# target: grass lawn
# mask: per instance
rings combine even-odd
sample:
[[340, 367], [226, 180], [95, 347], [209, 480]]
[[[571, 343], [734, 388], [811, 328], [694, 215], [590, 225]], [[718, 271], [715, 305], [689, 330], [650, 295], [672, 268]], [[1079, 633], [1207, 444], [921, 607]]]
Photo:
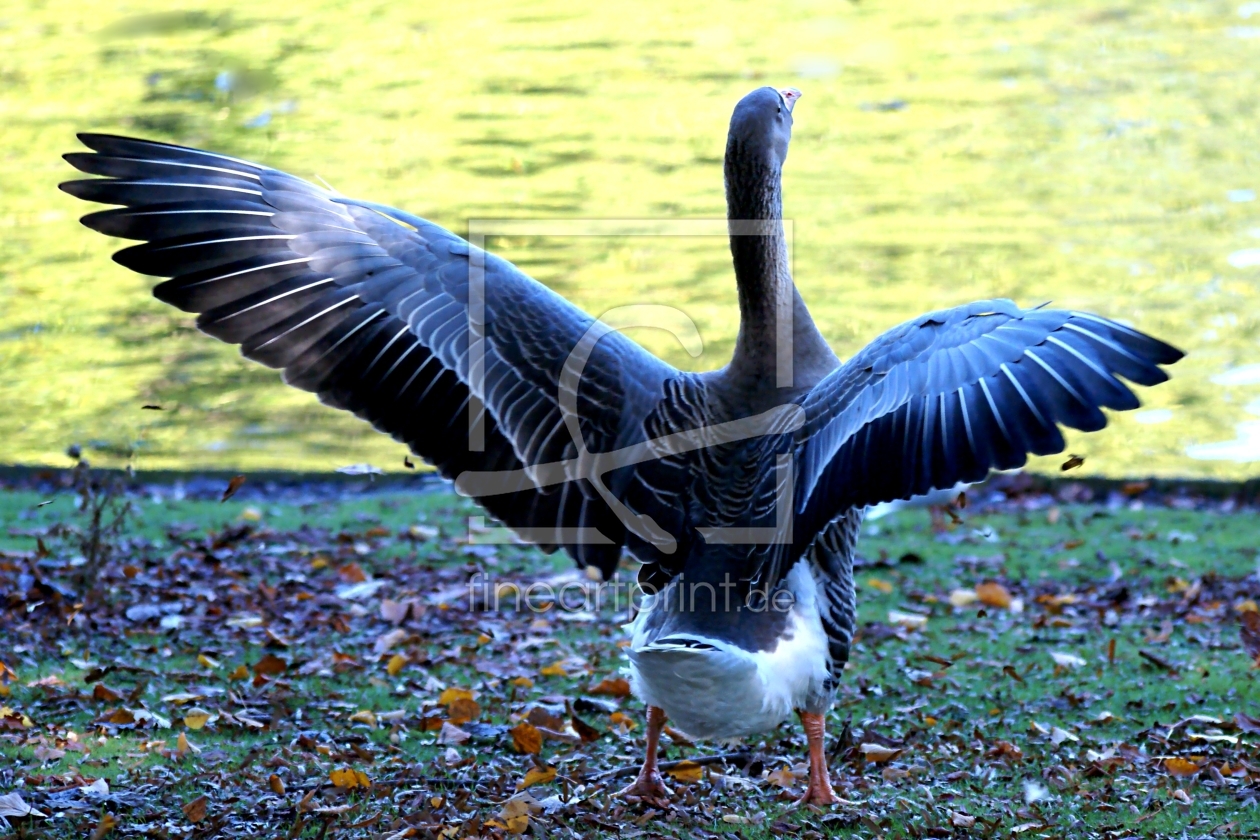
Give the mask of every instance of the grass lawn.
[[794, 723], [738, 745], [688, 744], [682, 736], [663, 739], [666, 762], [724, 754], [728, 760], [674, 765], [676, 806], [665, 813], [626, 805], [611, 796], [641, 760], [642, 705], [624, 692], [625, 609], [487, 610], [466, 583], [477, 572], [497, 583], [570, 582], [569, 596], [594, 587], [558, 557], [494, 540], [495, 531], [468, 527], [475, 508], [447, 492], [356, 494], [328, 500], [258, 496], [220, 502], [144, 495], [102, 573], [98, 603], [82, 607], [70, 588], [75, 551], [63, 528], [81, 519], [67, 493], [0, 491], [0, 794], [15, 794], [48, 817], [11, 820], [18, 837], [466, 837], [531, 832], [539, 836], [1062, 837], [1254, 837], [1260, 835], [1260, 689], [1239, 627], [1260, 598], [1255, 514], [1192, 498], [1083, 500], [1064, 484], [1058, 498], [974, 499], [959, 522], [936, 535], [923, 511], [898, 512], [864, 526], [858, 582], [862, 631], [828, 723], [833, 779], [846, 803], [827, 812], [790, 808], [803, 785], [804, 736]]

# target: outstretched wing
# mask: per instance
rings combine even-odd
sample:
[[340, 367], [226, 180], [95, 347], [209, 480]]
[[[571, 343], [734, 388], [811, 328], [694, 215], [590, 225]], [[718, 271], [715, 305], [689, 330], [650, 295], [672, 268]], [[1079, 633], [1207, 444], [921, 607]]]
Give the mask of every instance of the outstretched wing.
[[[118, 252], [113, 259], [140, 273], [171, 278], [154, 289], [158, 299], [194, 313], [201, 331], [241, 347], [245, 356], [282, 371], [286, 383], [316, 393], [322, 402], [354, 413], [404, 443], [450, 478], [467, 471], [508, 471], [514, 483], [478, 500], [495, 516], [544, 548], [565, 547], [580, 564], [593, 563], [611, 574], [626, 532], [604, 500], [581, 477], [536, 487], [521, 468], [568, 460], [578, 454], [559, 402], [558, 382], [567, 359], [595, 320], [503, 260], [480, 251], [439, 226], [390, 208], [347, 200], [286, 173], [233, 158], [178, 146], [89, 133], [79, 138], [96, 153], [71, 153], [66, 160], [83, 172], [106, 177], [68, 182], [61, 188], [76, 197], [122, 207], [88, 215], [82, 223], [102, 233], [147, 242]], [[642, 423], [675, 371], [620, 334], [602, 332], [582, 370], [575, 404], [585, 448], [606, 451], [642, 440]], [[484, 266], [484, 282], [470, 281], [470, 263]]]
[[990, 470], [1023, 466], [1029, 453], [1044, 455], [1064, 450], [1059, 424], [1086, 431], [1102, 429], [1107, 423], [1100, 407], [1122, 410], [1138, 408], [1138, 398], [1116, 376], [1148, 387], [1168, 379], [1160, 366], [1176, 362], [1184, 354], [1171, 346], [1115, 322], [1088, 313], [1045, 309], [1024, 310], [1007, 300], [991, 300], [929, 314], [888, 331], [819, 383], [806, 397], [799, 504], [806, 532], [811, 534], [847, 507], [871, 505], [983, 479]]

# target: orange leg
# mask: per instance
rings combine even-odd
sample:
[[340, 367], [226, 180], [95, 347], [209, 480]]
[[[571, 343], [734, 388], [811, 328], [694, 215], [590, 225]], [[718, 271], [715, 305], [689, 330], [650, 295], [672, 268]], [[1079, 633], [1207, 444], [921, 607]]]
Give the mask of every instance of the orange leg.
[[646, 748], [645, 760], [637, 778], [633, 784], [618, 792], [618, 796], [624, 797], [631, 802], [643, 802], [659, 808], [667, 808], [669, 804], [668, 798], [673, 793], [665, 784], [657, 766], [657, 751], [661, 732], [667, 719], [663, 710], [653, 706], [647, 706]]
[[824, 735], [825, 715], [797, 710], [807, 737], [809, 753], [809, 782], [805, 793], [798, 805], [812, 805], [828, 806], [837, 804], [838, 800], [831, 786], [825, 752], [825, 739]]

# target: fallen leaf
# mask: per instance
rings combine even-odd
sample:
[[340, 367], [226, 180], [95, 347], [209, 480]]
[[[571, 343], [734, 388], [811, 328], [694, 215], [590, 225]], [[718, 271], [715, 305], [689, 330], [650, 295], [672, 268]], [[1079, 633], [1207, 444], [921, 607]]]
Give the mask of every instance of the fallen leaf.
[[564, 665], [564, 660], [559, 660], [541, 669], [540, 674], [544, 676], [552, 676], [563, 677], [567, 675]]
[[628, 731], [637, 727], [637, 722], [632, 718], [619, 711], [612, 713], [609, 718], [611, 725], [623, 727]]
[[1051, 742], [1057, 746], [1068, 740], [1078, 742], [1080, 738], [1073, 733], [1057, 726], [1052, 726], [1050, 734]]
[[437, 740], [437, 744], [452, 745], [458, 745], [464, 743], [471, 739], [471, 734], [464, 730], [448, 722], [442, 722]]
[[234, 496], [240, 488], [246, 481], [246, 475], [235, 475], [229, 482], [221, 497], [221, 503], [225, 502]]
[[771, 784], [785, 789], [793, 787], [798, 779], [788, 766], [784, 766], [777, 770], [770, 773], [766, 776], [766, 781]]
[[602, 695], [620, 698], [630, 697], [631, 691], [630, 685], [627, 679], [620, 677], [612, 677], [604, 679], [599, 683], [589, 689], [589, 693], [595, 695]]
[[859, 751], [862, 755], [864, 760], [871, 763], [883, 763], [892, 760], [901, 754], [902, 750], [884, 745], [872, 743], [862, 743], [859, 747]]
[[249, 675], [248, 668], [243, 664], [239, 664], [229, 676], [229, 679], [236, 681], [247, 679]]
[[1004, 609], [1009, 609], [1012, 604], [1012, 596], [1008, 589], [1001, 584], [993, 581], [986, 581], [975, 587], [976, 594], [980, 602], [988, 606]]
[[373, 728], [377, 727], [377, 718], [374, 712], [370, 710], [360, 710], [349, 717], [350, 722], [363, 723]]
[[1174, 757], [1166, 758], [1164, 764], [1165, 768], [1170, 775], [1181, 778], [1193, 776], [1199, 772], [1200, 768], [1198, 764], [1192, 761], [1186, 759]]
[[403, 669], [407, 662], [407, 658], [401, 654], [394, 654], [387, 663], [386, 669], [388, 674], [392, 677], [396, 677]]
[[47, 815], [27, 805], [18, 791], [0, 795], [0, 817], [15, 818], [38, 817], [43, 818]]
[[1050, 654], [1057, 666], [1067, 669], [1076, 669], [1087, 665], [1086, 660], [1074, 654], [1056, 651], [1051, 651]]
[[97, 682], [93, 689], [93, 699], [99, 702], [117, 702], [122, 699], [122, 695], [116, 691], [108, 687], [102, 682]]
[[438, 701], [439, 705], [448, 706], [461, 699], [471, 700], [475, 699], [474, 693], [470, 690], [456, 687], [452, 687], [445, 689], [439, 696]]
[[469, 699], [462, 698], [455, 701], [448, 706], [448, 718], [451, 723], [457, 725], [469, 722], [479, 717], [482, 710], [476, 701]]
[[194, 707], [187, 712], [182, 720], [189, 729], [198, 730], [202, 729], [211, 718], [210, 712], [199, 708]]
[[950, 814], [951, 818], [951, 822], [954, 826], [962, 828], [971, 828], [975, 825], [976, 817], [961, 812], [955, 811]]
[[181, 810], [191, 822], [199, 822], [205, 818], [207, 814], [207, 807], [208, 801], [207, 797], [203, 795], [182, 806]]
[[107, 813], [102, 815], [92, 832], [91, 836], [91, 840], [103, 840], [119, 823], [116, 817], [113, 814]]
[[703, 777], [703, 766], [691, 761], [681, 761], [676, 764], [666, 771], [667, 775], [679, 782], [690, 784], [699, 783]]
[[1260, 663], [1260, 612], [1252, 611], [1244, 611], [1240, 613], [1240, 636], [1244, 650], [1255, 662]]
[[1061, 464], [1061, 471], [1066, 471], [1077, 468], [1083, 465], [1085, 457], [1080, 455], [1070, 454], [1069, 458]]
[[344, 789], [369, 788], [372, 784], [364, 772], [353, 768], [345, 767], [331, 771], [330, 780], [334, 786]]
[[539, 754], [542, 746], [542, 736], [538, 728], [526, 721], [522, 721], [521, 723], [509, 730], [515, 750], [520, 753], [531, 754]]
[[270, 676], [276, 676], [285, 672], [288, 666], [284, 660], [272, 654], [266, 654], [254, 664], [253, 669], [255, 675]]
[[893, 592], [894, 588], [893, 584], [885, 580], [875, 577], [871, 577], [866, 580], [866, 584], [870, 587], [876, 590], [886, 594]]
[[547, 783], [553, 781], [557, 775], [557, 770], [553, 767], [540, 768], [536, 767], [531, 767], [527, 772], [524, 778], [517, 786], [517, 790], [522, 790], [537, 784]]
[[410, 606], [409, 602], [401, 602], [386, 598], [381, 600], [380, 609], [381, 618], [393, 624], [400, 624], [406, 619], [410, 611]]
[[952, 606], [961, 608], [972, 604], [980, 599], [974, 589], [953, 589], [948, 596], [948, 600]]
[[276, 774], [271, 774], [268, 778], [268, 783], [269, 787], [274, 794], [278, 796], [282, 796], [285, 794], [286, 788], [282, 779]]
[[888, 620], [890, 624], [899, 625], [908, 629], [921, 629], [925, 627], [927, 623], [927, 616], [895, 610], [889, 610], [888, 615]]

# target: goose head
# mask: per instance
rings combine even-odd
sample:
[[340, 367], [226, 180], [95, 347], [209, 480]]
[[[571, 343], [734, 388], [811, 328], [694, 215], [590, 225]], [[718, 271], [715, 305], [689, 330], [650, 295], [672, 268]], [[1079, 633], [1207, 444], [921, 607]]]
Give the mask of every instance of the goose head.
[[786, 158], [793, 123], [792, 108], [801, 95], [795, 88], [776, 89], [768, 86], [753, 91], [740, 100], [733, 111], [728, 136], [728, 163], [743, 162], [770, 166], [775, 169], [781, 168]]

